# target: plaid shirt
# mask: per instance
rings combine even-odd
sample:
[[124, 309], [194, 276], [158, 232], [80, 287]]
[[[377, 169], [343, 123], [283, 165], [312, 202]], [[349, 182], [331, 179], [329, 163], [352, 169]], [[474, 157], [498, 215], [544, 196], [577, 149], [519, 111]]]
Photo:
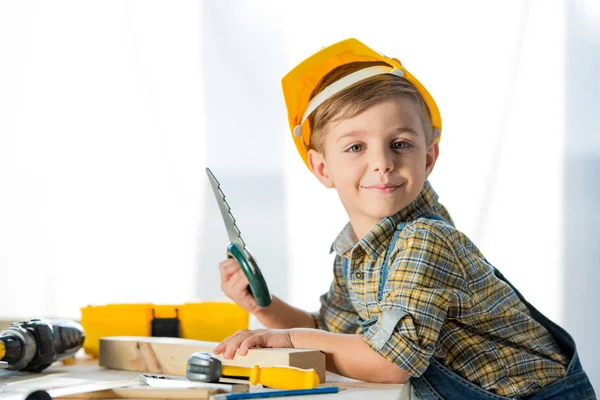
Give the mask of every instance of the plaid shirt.
[[[532, 318], [527, 308], [509, 286], [494, 275], [493, 268], [470, 240], [456, 229], [446, 209], [437, 201], [438, 197], [428, 181], [415, 201], [394, 215], [382, 219], [365, 237], [358, 241], [349, 223], [332, 244], [331, 251], [335, 251], [334, 280], [329, 291], [321, 297], [322, 308], [313, 317], [318, 328], [339, 333], [363, 333], [365, 341], [372, 349], [417, 378], [426, 370], [432, 356], [457, 374], [487, 390], [505, 396], [525, 396], [564, 376], [568, 362], [546, 329]], [[448, 223], [423, 217], [427, 215], [441, 216]], [[385, 273], [387, 263], [387, 278], [380, 284], [380, 273]], [[393, 237], [398, 240], [387, 252]]]

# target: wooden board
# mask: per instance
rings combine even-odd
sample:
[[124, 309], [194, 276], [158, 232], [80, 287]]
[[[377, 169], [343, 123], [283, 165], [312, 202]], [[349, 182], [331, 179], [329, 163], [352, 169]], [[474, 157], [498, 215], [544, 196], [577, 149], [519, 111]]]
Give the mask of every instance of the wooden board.
[[[190, 395], [194, 398], [202, 398], [196, 393], [181, 391], [162, 392], [162, 390], [149, 392], [139, 388], [135, 381], [139, 376], [139, 372], [101, 368], [97, 366], [98, 360], [77, 358], [72, 364], [67, 366], [57, 363], [40, 373], [30, 373], [0, 370], [0, 400], [23, 400], [27, 394], [39, 389], [50, 390], [64, 388], [69, 388], [82, 391], [84, 385], [98, 384], [95, 389], [101, 389], [100, 385], [108, 384], [104, 389], [112, 386], [114, 390], [107, 390], [89, 393], [90, 387], [86, 388], [89, 392], [84, 395], [76, 395], [74, 390], [66, 397], [56, 397], [52, 400], [63, 399], [75, 400], [83, 398], [87, 399], [100, 398], [106, 399], [138, 398], [143, 395], [147, 400], [158, 397], [162, 400], [169, 399], [183, 399]], [[410, 400], [410, 384], [397, 385], [393, 384], [377, 384], [357, 381], [328, 372], [326, 382], [320, 386], [336, 386], [343, 390], [343, 394], [333, 395], [319, 395], [318, 398], [342, 397], [349, 400], [363, 400], [367, 398], [382, 400]], [[252, 386], [248, 389], [251, 393], [260, 392], [264, 390], [261, 386]], [[112, 384], [118, 381], [129, 388], [115, 388]], [[66, 396], [65, 392], [61, 393], [57, 391], [52, 394], [60, 396]]]
[[41, 398], [57, 397], [96, 390], [105, 390], [139, 384], [139, 373], [135, 372], [111, 370], [99, 367], [93, 364], [79, 365], [75, 368], [63, 366], [58, 363], [39, 373], [0, 370], [0, 399], [23, 400], [33, 393], [38, 392], [36, 397]]
[[[176, 338], [140, 337], [106, 337], [100, 339], [99, 356], [99, 365], [108, 368], [170, 375], [185, 376], [187, 363], [190, 354], [203, 351], [211, 353], [218, 343]], [[249, 350], [246, 356], [235, 355], [233, 360], [225, 360], [220, 356], [216, 356], [226, 365], [245, 367], [251, 367], [256, 364], [262, 367], [279, 366], [290, 366], [307, 369], [314, 368], [318, 375], [321, 382], [325, 382], [325, 354], [315, 350], [293, 349], [267, 349], [258, 348]]]
[[[192, 398], [207, 399], [213, 394], [220, 393], [227, 393], [248, 392], [250, 388], [248, 382], [243, 382], [223, 379], [220, 384], [205, 384], [183, 380], [155, 379], [145, 384], [141, 383], [139, 372], [106, 369], [97, 365], [97, 360], [75, 360], [71, 366], [63, 366], [58, 363], [40, 373], [35, 373], [11, 371], [0, 371], [0, 399], [5, 400], [94, 399], [188, 399]], [[196, 386], [192, 388], [180, 387], [185, 385]]]
[[180, 389], [164, 389], [139, 386], [108, 390], [77, 394], [60, 397], [52, 397], [57, 400], [78, 399], [162, 399], [209, 399], [211, 395], [219, 393], [228, 393], [221, 390], [200, 388]]

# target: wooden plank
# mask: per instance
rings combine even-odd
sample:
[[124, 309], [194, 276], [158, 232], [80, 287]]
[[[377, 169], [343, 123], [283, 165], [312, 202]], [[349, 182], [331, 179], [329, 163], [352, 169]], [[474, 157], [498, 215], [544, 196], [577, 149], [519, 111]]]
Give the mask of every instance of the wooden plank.
[[[0, 398], [10, 400], [88, 399], [106, 399], [135, 398], [162, 399], [209, 398], [210, 394], [222, 393], [249, 392], [249, 383], [224, 379], [218, 384], [205, 384], [197, 382], [190, 382], [182, 378], [176, 378], [157, 376], [142, 385], [139, 372], [112, 370], [97, 366], [97, 360], [76, 360], [72, 366], [61, 366], [57, 364], [40, 373], [25, 373], [13, 371], [0, 371]], [[195, 386], [190, 389], [185, 386]]]
[[[91, 387], [83, 388], [83, 385], [93, 383], [102, 384], [106, 383], [111, 384], [117, 381], [132, 381], [133, 385], [129, 387], [91, 393], [54, 398], [53, 400], [63, 399], [74, 400], [78, 398], [91, 399], [103, 396], [104, 400], [124, 398], [142, 398], [152, 399], [157, 397], [163, 400], [168, 399], [183, 399], [189, 396], [196, 398], [200, 398], [197, 393], [183, 391], [153, 392], [141, 392], [133, 379], [140, 377], [138, 372], [101, 368], [97, 366], [97, 360], [76, 359], [73, 365], [65, 366], [57, 363], [41, 373], [25, 373], [13, 371], [0, 370], [0, 399], [5, 400], [23, 400], [31, 391], [40, 389], [49, 390], [63, 388], [74, 388], [89, 390]], [[410, 384], [376, 384], [357, 381], [328, 372], [326, 382], [320, 386], [336, 386], [345, 391], [339, 396], [349, 400], [354, 399], [359, 400], [367, 398], [372, 398], [380, 400], [410, 400]], [[251, 392], [263, 391], [261, 386], [253, 386], [245, 389]], [[240, 381], [222, 379], [231, 383]], [[331, 397], [318, 395], [319, 399]], [[124, 382], [122, 386], [127, 386], [130, 382]], [[56, 391], [54, 395], [61, 395]], [[235, 391], [241, 389], [236, 387]]]
[[[100, 339], [99, 356], [99, 365], [109, 368], [170, 375], [185, 376], [187, 363], [190, 354], [202, 351], [211, 353], [218, 343], [176, 338], [140, 337], [106, 337]], [[225, 360], [220, 355], [216, 356], [226, 365], [245, 367], [251, 367], [256, 364], [262, 367], [279, 366], [290, 366], [307, 369], [314, 368], [318, 375], [321, 382], [325, 382], [325, 354], [317, 350], [294, 349], [268, 349], [256, 348], [250, 350], [246, 356], [235, 355], [233, 360]]]
[[[65, 396], [74, 395], [86, 394], [90, 392], [101, 391], [129, 386], [138, 385], [137, 380], [108, 382], [99, 382], [87, 381], [79, 379], [62, 379], [58, 378], [53, 383], [51, 379], [45, 384], [40, 381], [29, 385], [26, 383], [9, 384], [3, 389], [0, 392], [2, 398], [16, 398], [28, 400], [48, 400]], [[38, 388], [31, 389], [36, 386]]]
[[199, 388], [177, 389], [171, 389], [155, 388], [139, 386], [132, 387], [76, 394], [62, 397], [52, 397], [56, 400], [91, 399], [209, 399], [211, 395], [221, 393], [229, 393], [221, 389]]
[[40, 373], [9, 371], [0, 371], [0, 398], [15, 399], [22, 400], [34, 392], [38, 392], [34, 398], [55, 397], [71, 394], [135, 385], [139, 383], [139, 374], [135, 372], [111, 370], [99, 367], [93, 364], [78, 365], [74, 367], [67, 367], [58, 363]]

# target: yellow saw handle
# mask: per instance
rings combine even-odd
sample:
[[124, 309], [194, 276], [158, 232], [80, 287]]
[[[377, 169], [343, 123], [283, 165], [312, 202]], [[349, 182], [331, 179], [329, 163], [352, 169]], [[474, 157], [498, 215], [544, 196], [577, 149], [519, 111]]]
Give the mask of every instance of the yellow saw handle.
[[254, 365], [252, 369], [232, 366], [222, 366], [221, 376], [241, 376], [248, 377], [250, 381], [253, 385], [259, 384], [273, 388], [286, 390], [291, 389], [309, 389], [316, 388], [319, 384], [319, 378], [315, 369], [303, 369], [292, 367], [261, 367]]

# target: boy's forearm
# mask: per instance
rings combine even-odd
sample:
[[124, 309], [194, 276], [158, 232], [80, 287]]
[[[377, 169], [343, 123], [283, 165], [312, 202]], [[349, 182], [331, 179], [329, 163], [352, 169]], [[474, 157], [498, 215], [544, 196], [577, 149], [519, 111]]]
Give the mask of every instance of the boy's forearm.
[[327, 370], [351, 378], [370, 382], [387, 383], [404, 383], [410, 378], [409, 374], [396, 365], [387, 360], [370, 348], [363, 340], [363, 335], [353, 334], [339, 334], [313, 329], [291, 329], [291, 336], [294, 347], [299, 348], [320, 350], [326, 353]]
[[307, 312], [294, 307], [286, 303], [277, 297], [273, 295], [271, 305], [256, 312], [254, 314], [257, 318], [266, 328], [273, 329], [307, 328], [315, 328], [314, 318]]

